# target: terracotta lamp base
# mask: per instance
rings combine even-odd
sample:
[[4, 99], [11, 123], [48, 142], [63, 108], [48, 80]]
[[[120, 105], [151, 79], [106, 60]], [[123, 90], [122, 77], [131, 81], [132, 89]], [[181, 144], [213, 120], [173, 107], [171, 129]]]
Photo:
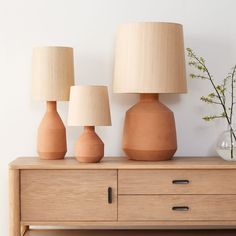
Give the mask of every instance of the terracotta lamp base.
[[42, 120], [38, 129], [38, 135], [37, 146], [38, 152], [40, 159], [51, 160], [63, 159], [67, 151], [66, 136], [66, 132], [65, 127], [58, 113], [57, 114], [56, 103], [55, 101], [48, 101], [47, 104], [47, 110]]
[[82, 134], [79, 138], [75, 146], [75, 154], [76, 158], [79, 162], [88, 163], [94, 163], [98, 162], [103, 158], [104, 154], [104, 144], [95, 131], [95, 127], [93, 126], [86, 126], [84, 127], [84, 131]]
[[123, 151], [127, 154], [128, 158], [134, 160], [153, 161], [157, 161], [168, 160], [172, 158], [175, 153], [177, 149], [177, 144], [175, 122], [173, 112], [163, 104], [159, 102], [158, 94], [141, 94], [141, 98], [139, 102], [127, 111], [126, 114], [124, 126], [123, 143]]

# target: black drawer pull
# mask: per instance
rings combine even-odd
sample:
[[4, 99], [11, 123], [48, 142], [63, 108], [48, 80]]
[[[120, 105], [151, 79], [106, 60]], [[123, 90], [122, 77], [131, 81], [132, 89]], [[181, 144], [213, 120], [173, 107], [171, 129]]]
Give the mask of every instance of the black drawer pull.
[[191, 182], [188, 180], [173, 180], [172, 183], [175, 184], [188, 184]]
[[108, 203], [111, 204], [112, 202], [112, 188], [110, 187], [108, 187]]
[[175, 211], [188, 211], [189, 209], [189, 207], [187, 206], [176, 206], [172, 207], [172, 210]]

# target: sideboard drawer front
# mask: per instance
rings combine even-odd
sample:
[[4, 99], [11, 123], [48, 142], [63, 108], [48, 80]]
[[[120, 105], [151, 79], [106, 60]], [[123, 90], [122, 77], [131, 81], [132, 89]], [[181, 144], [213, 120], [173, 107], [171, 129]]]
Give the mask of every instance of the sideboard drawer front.
[[235, 182], [236, 176], [236, 170], [119, 170], [118, 175], [119, 186], [118, 193], [121, 194], [236, 194], [236, 186]]
[[[21, 170], [21, 220], [26, 221], [113, 221], [117, 220], [117, 170]], [[112, 203], [108, 203], [108, 188], [112, 187]]]
[[184, 220], [188, 221], [195, 220], [205, 220], [209, 221], [220, 220], [236, 220], [236, 196], [232, 195], [164, 195], [120, 195], [118, 198], [118, 221], [142, 221], [175, 220], [173, 221]]

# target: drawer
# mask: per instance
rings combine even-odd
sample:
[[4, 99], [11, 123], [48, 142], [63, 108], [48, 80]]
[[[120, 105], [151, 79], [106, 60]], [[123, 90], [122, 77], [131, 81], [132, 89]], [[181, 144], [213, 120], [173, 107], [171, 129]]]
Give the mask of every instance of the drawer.
[[[24, 221], [113, 221], [117, 220], [117, 170], [21, 170], [21, 220]], [[108, 188], [112, 187], [112, 203], [108, 203]]]
[[175, 221], [182, 220], [188, 221], [193, 220], [204, 220], [208, 221], [221, 220], [236, 220], [236, 196], [232, 195], [120, 195], [118, 198], [118, 221], [151, 221], [166, 220], [164, 221], [173, 220]]
[[119, 170], [118, 175], [118, 179], [119, 183], [118, 192], [120, 194], [220, 194], [236, 194], [236, 186], [235, 182], [236, 176], [236, 170]]

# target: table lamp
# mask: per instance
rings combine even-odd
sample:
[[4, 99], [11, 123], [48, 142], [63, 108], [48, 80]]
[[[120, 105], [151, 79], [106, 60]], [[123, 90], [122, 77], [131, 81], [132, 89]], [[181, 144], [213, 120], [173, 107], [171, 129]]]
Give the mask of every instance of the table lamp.
[[129, 158], [133, 160], [158, 161], [171, 159], [177, 149], [177, 144], [175, 122], [173, 112], [159, 101], [159, 94], [164, 93], [185, 93], [187, 90], [185, 74], [185, 62], [183, 32], [182, 25], [174, 23], [145, 22], [141, 23], [130, 23], [122, 25], [118, 31], [115, 55], [115, 62], [113, 88], [115, 93], [136, 93], [140, 94], [140, 101], [126, 112], [123, 135], [123, 149]]
[[38, 129], [37, 148], [40, 159], [63, 159], [67, 151], [66, 134], [65, 127], [57, 111], [56, 105], [56, 101], [65, 101], [69, 100], [69, 96], [70, 86], [74, 84], [73, 49], [68, 47], [38, 47], [33, 49], [32, 64], [32, 70], [33, 84], [32, 82], [33, 99], [46, 101], [47, 105], [47, 109]]
[[82, 134], [79, 138], [75, 146], [75, 155], [78, 161], [81, 162], [92, 163], [100, 161], [104, 155], [104, 144], [95, 131], [95, 126], [111, 126], [110, 110], [109, 105], [108, 91], [106, 86], [95, 86], [82, 85], [78, 86], [72, 86], [70, 92], [69, 110], [68, 117], [68, 126], [84, 126], [84, 130]]

